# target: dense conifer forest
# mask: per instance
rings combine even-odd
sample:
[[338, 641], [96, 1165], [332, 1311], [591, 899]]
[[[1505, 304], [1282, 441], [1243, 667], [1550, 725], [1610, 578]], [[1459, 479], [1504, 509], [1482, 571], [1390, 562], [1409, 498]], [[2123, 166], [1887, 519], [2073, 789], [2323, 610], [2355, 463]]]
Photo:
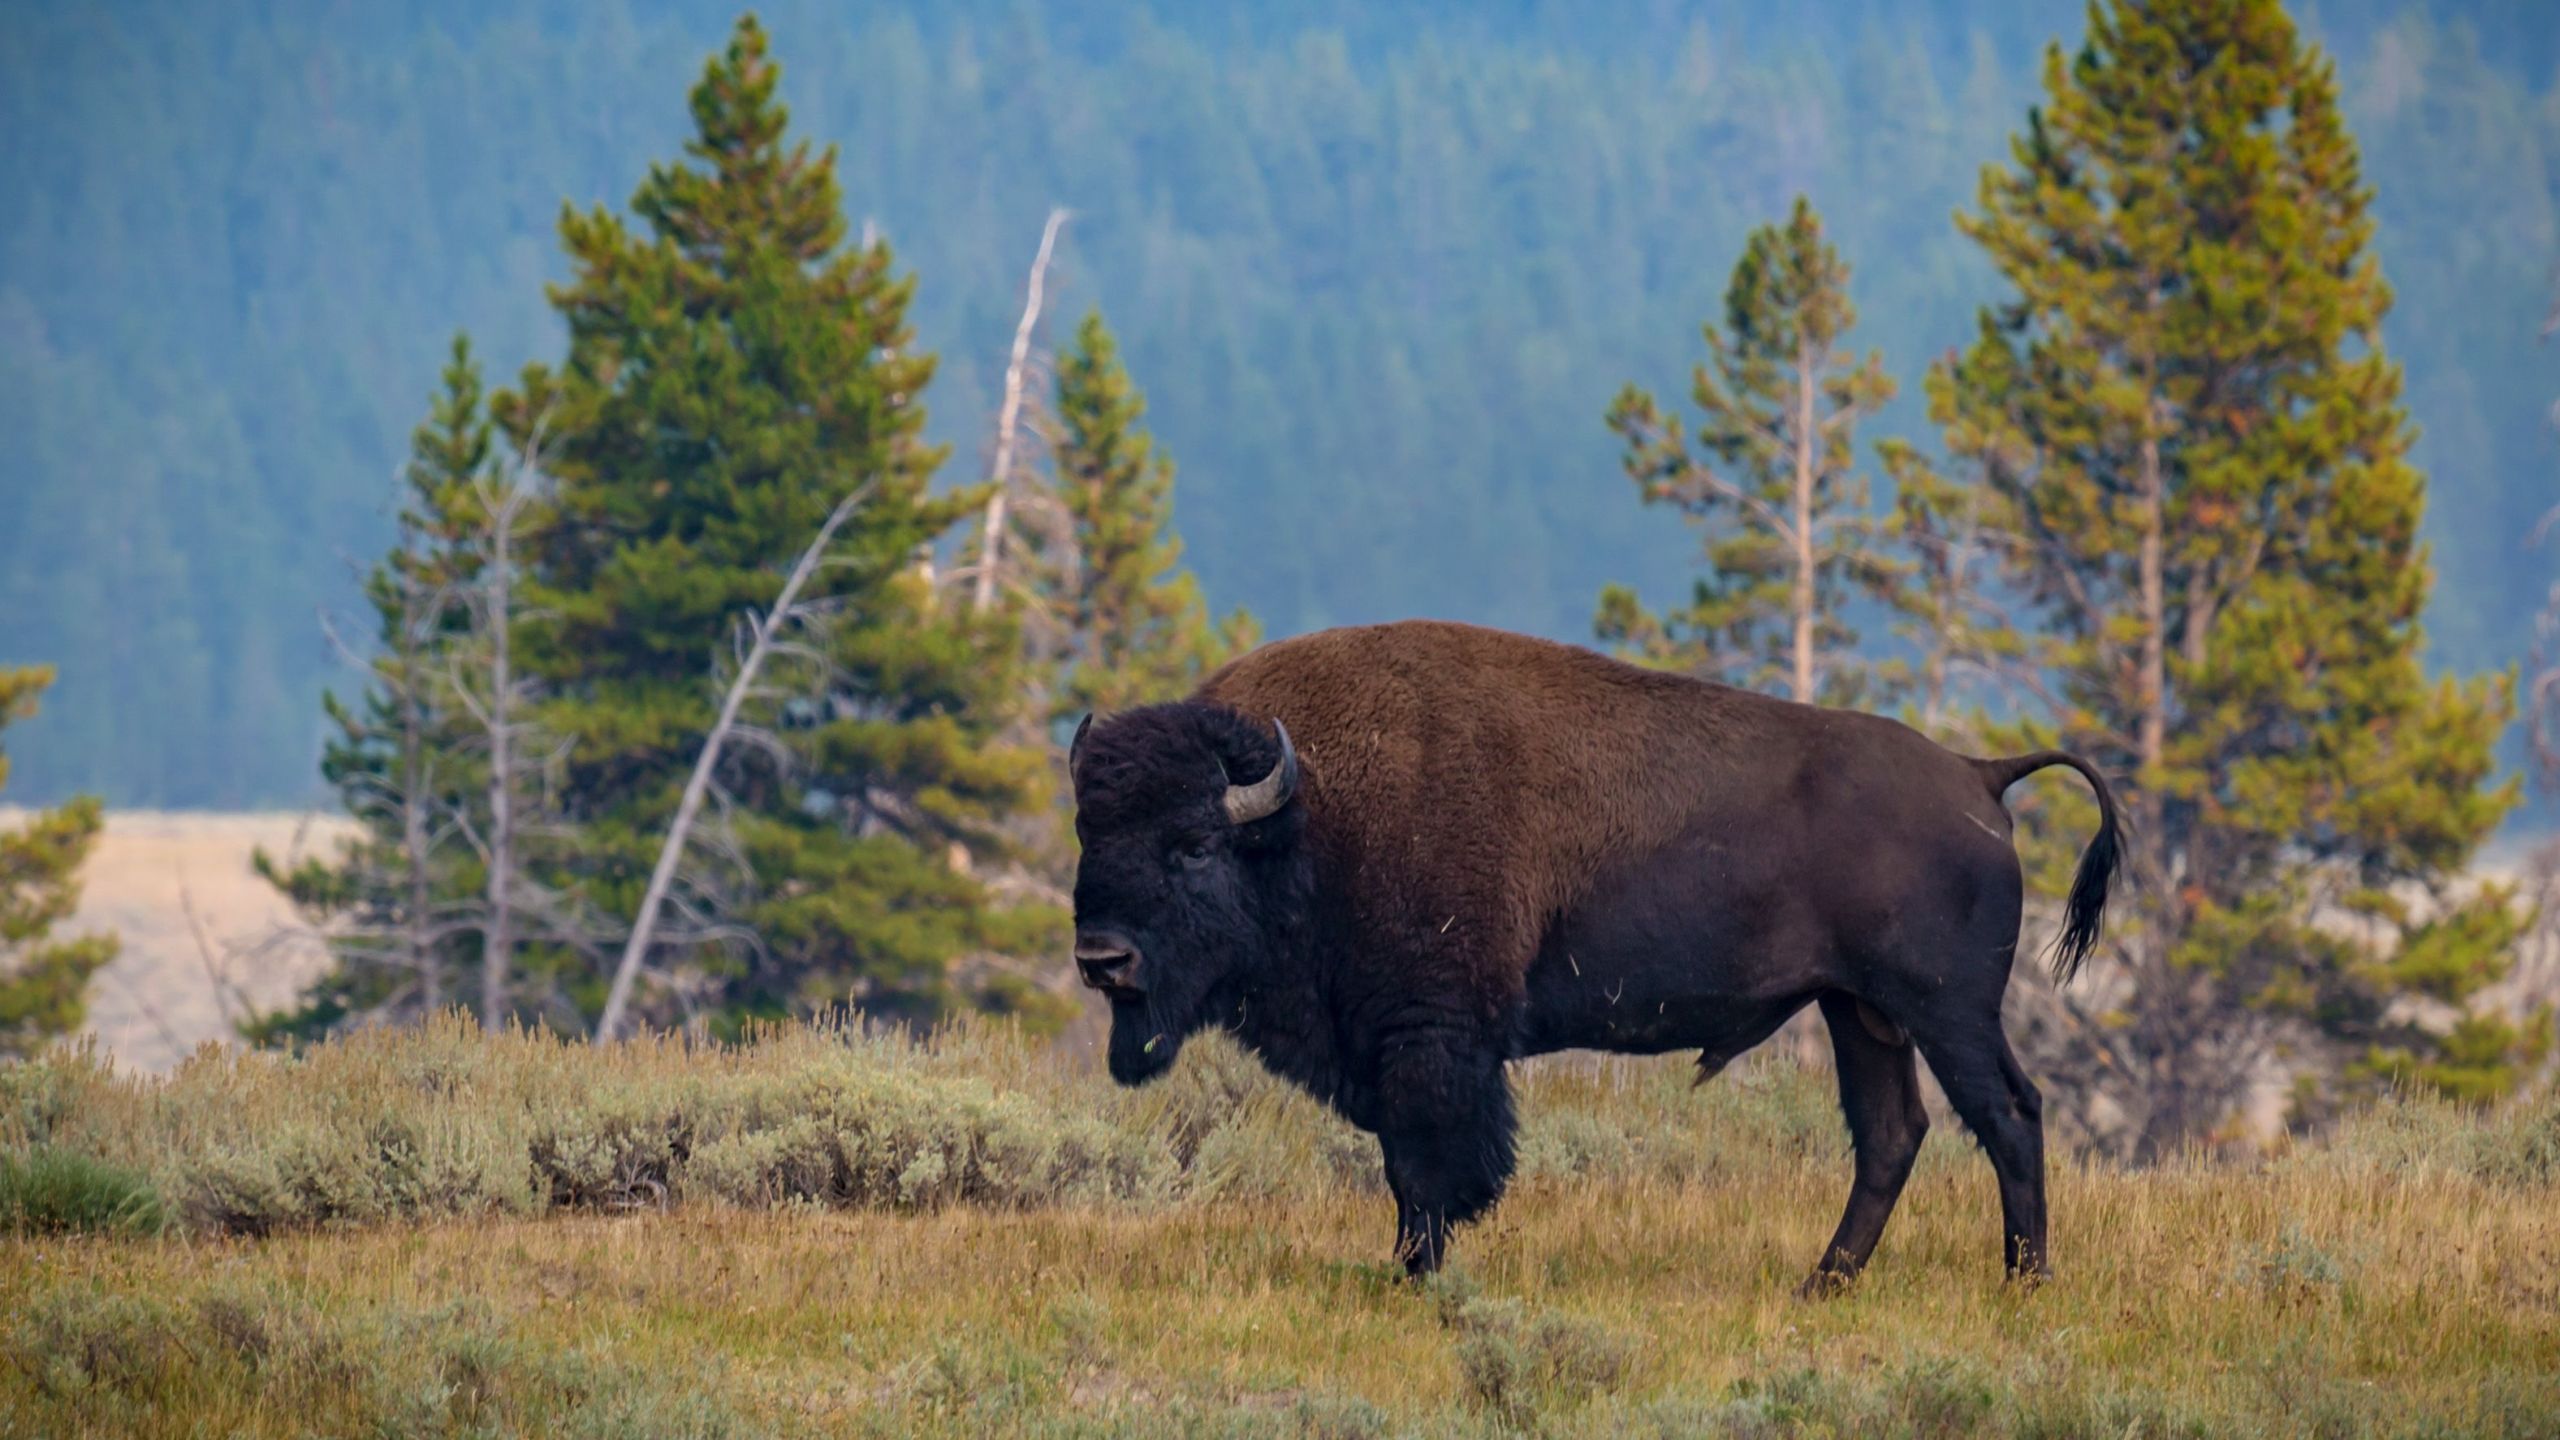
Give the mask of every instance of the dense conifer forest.
[[[1568, 4], [1361, 6], [1330, 0], [1233, 6], [1061, 7], [970, 2], [921, 7], [767, 6], [797, 134], [835, 146], [848, 225], [884, 237], [917, 286], [907, 318], [938, 369], [922, 400], [949, 486], [983, 474], [1026, 266], [1049, 208], [1069, 207], [1043, 345], [1063, 353], [1087, 310], [1106, 311], [1157, 438], [1180, 465], [1176, 523], [1212, 610], [1250, 609], [1268, 635], [1404, 614], [1461, 617], [1585, 641], [1604, 585], [1676, 598], [1696, 571], [1697, 538], [1629, 487], [1601, 414], [1625, 383], [1679, 393], [1745, 235], [1807, 193], [1852, 272], [1861, 346], [1877, 348], [1900, 393], [1859, 434], [1937, 445], [1920, 383], [1929, 364], [1968, 344], [1996, 276], [1954, 223], [2034, 98], [2043, 46], [2079, 43], [2078, 7], [2041, 4], [1622, 5], [1601, 21]], [[543, 286], [570, 278], [556, 234], [563, 204], [616, 209], [689, 131], [681, 95], [736, 16], [728, 7], [622, 3], [204, 7], [149, 3], [20, 12], [0, 33], [0, 414], [13, 440], [0, 502], [0, 660], [59, 666], [45, 710], [12, 735], [20, 802], [99, 792], [112, 805], [248, 806], [319, 799], [323, 684], [350, 684], [317, 620], [364, 610], [363, 574], [393, 537], [407, 440], [458, 328], [474, 336], [492, 387], [565, 343]], [[2520, 661], [2553, 561], [2525, 539], [2548, 500], [2560, 356], [2539, 340], [2560, 243], [2560, 35], [2533, 3], [2331, 1], [2298, 12], [2337, 65], [2344, 114], [2376, 193], [2374, 250], [2395, 298], [2383, 334], [2406, 379], [2438, 583], [2425, 615], [2431, 667], [2467, 674]]]

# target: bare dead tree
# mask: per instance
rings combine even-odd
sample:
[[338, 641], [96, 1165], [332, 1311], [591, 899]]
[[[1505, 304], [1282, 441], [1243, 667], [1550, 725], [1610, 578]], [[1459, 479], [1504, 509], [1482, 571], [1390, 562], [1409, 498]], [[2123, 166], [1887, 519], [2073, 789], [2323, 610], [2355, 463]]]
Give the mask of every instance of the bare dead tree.
[[431, 561], [428, 537], [404, 512], [398, 550], [365, 581], [380, 619], [381, 650], [368, 655], [349, 642], [327, 611], [318, 617], [323, 636], [342, 662], [364, 675], [379, 706], [346, 712], [350, 739], [383, 744], [389, 761], [380, 772], [357, 772], [346, 779], [348, 812], [382, 839], [351, 842], [331, 879], [322, 863], [294, 854], [282, 866], [261, 850], [253, 865], [305, 913], [297, 935], [325, 940], [343, 961], [396, 967], [408, 976], [404, 991], [386, 1002], [404, 1012], [431, 1013], [444, 1005], [445, 948], [468, 925], [438, 898], [437, 865], [454, 832], [443, 802], [447, 692], [437, 661], [454, 603], [454, 590]]
[[[417, 499], [402, 511], [399, 546], [366, 580], [379, 621], [373, 645], [359, 651], [324, 613], [321, 626], [336, 651], [367, 680], [363, 699], [338, 711], [349, 759], [339, 778], [347, 810], [364, 828], [329, 860], [257, 856], [256, 866], [296, 904], [297, 920], [267, 941], [316, 940], [331, 951], [335, 968], [320, 984], [349, 1023], [414, 1020], [451, 1004], [478, 939], [479, 1016], [494, 1028], [512, 1011], [513, 960], [522, 945], [539, 942], [597, 957], [622, 931], [574, 895], [554, 891], [526, 874], [523, 844], [556, 810], [548, 778], [560, 752], [546, 749], [528, 719], [535, 690], [516, 662], [514, 632], [525, 617], [517, 588], [521, 534], [539, 500], [539, 424], [518, 454], [465, 474], [404, 475]], [[476, 884], [462, 862], [465, 846], [483, 867]]]
[[483, 936], [481, 1014], [484, 1028], [497, 1028], [506, 1006], [506, 985], [514, 944], [512, 898], [515, 858], [514, 806], [516, 683], [512, 670], [512, 591], [514, 529], [529, 494], [521, 483], [509, 483], [498, 493], [483, 485], [490, 513], [491, 552], [486, 565], [486, 618], [484, 624], [491, 652], [488, 732], [491, 755], [489, 790], [491, 860], [487, 880], [488, 923]]
[[594, 1037], [599, 1042], [612, 1039], [621, 1027], [635, 980], [657, 930], [659, 911], [667, 905], [689, 834], [714, 786], [713, 778], [723, 747], [739, 728], [740, 712], [764, 663], [781, 645], [777, 639], [784, 627], [803, 616], [800, 592], [822, 564], [836, 531], [848, 520], [874, 487], [867, 483], [846, 494], [831, 511], [791, 571], [770, 610], [749, 620], [750, 642], [723, 697], [715, 723], [706, 736], [660, 850], [639, 911], [628, 934]]
[[[258, 1018], [260, 1008], [239, 977], [244, 967], [253, 971], [263, 964], [271, 963], [280, 952], [316, 938], [305, 928], [287, 925], [270, 926], [254, 939], [230, 942], [216, 937], [196, 904], [182, 866], [177, 869], [180, 906], [201, 967], [224, 1023], [236, 1032]], [[168, 1038], [168, 1028], [155, 1010], [149, 1016]]]
[[519, 618], [514, 589], [517, 530], [538, 499], [541, 423], [537, 422], [513, 461], [473, 478], [483, 548], [477, 577], [465, 601], [479, 645], [473, 658], [482, 672], [478, 685], [456, 665], [453, 693], [480, 730], [488, 759], [485, 834], [480, 833], [468, 811], [457, 807], [454, 819], [483, 855], [485, 875], [482, 922], [479, 1013], [484, 1028], [497, 1029], [510, 1011], [509, 982], [517, 943], [520, 899], [518, 781], [531, 756], [526, 743], [532, 739], [521, 717], [532, 698], [529, 683], [515, 672], [512, 639]]
[[1012, 484], [1013, 464], [1026, 391], [1032, 339], [1043, 304], [1046, 275], [1058, 233], [1071, 214], [1061, 207], [1049, 212], [1029, 275], [1025, 306], [1014, 337], [1006, 372], [990, 479], [991, 484], [975, 571], [973, 610], [983, 613], [992, 607], [998, 594]]

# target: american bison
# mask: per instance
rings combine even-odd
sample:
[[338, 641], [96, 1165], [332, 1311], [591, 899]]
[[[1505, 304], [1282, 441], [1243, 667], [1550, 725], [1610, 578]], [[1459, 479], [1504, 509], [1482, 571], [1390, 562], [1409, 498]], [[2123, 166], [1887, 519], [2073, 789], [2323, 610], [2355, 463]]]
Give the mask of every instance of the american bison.
[[1397, 1254], [1417, 1276], [1440, 1265], [1451, 1229], [1495, 1203], [1513, 1166], [1514, 1114], [1504, 1062], [1569, 1047], [1642, 1054], [1697, 1048], [1703, 1080], [1811, 1002], [1828, 1023], [1856, 1173], [1842, 1221], [1806, 1286], [1816, 1292], [1854, 1277], [1875, 1248], [1927, 1129], [1914, 1058], [1923, 1055], [1998, 1173], [2009, 1272], [2047, 1272], [2041, 1097], [2006, 1043], [2000, 1007], [2020, 931], [2022, 884], [2002, 792], [2050, 764], [2076, 768], [2096, 791], [2102, 821], [2077, 870], [2054, 963], [2065, 976], [2094, 944], [2119, 847], [2116, 806], [2093, 767], [2059, 751], [1989, 761], [1958, 756], [1892, 719], [1795, 703], [1630, 665], [1578, 648], [1461, 624], [1409, 622], [1326, 631], [1266, 646], [1213, 674], [1189, 700], [1084, 721], [1069, 751], [1081, 853], [1073, 894], [1079, 974], [1110, 1001], [1109, 1071], [1134, 1086], [1169, 1068], [1186, 1036], [1214, 1024], [1378, 1140], [1398, 1212]]

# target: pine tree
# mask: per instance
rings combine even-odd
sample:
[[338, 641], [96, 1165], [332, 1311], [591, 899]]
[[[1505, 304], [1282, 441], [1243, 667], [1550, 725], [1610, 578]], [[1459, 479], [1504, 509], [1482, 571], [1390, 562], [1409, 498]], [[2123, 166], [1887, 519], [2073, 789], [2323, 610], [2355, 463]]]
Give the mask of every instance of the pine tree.
[[[971, 950], [1002, 950], [1056, 917], [993, 905], [965, 856], [999, 850], [998, 823], [1048, 783], [1041, 751], [999, 740], [1022, 686], [1011, 621], [935, 608], [911, 558], [973, 507], [973, 493], [928, 494], [940, 453], [921, 439], [931, 358], [915, 349], [905, 320], [913, 282], [895, 276], [887, 246], [848, 244], [833, 155], [790, 140], [764, 30], [748, 16], [693, 89], [686, 160], [654, 167], [632, 202], [637, 228], [605, 210], [564, 215], [561, 234], [576, 277], [552, 295], [571, 332], [565, 364], [531, 369], [498, 409], [511, 435], [541, 431], [558, 514], [544, 532], [528, 589], [545, 620], [526, 641], [527, 662], [552, 688], [544, 723], [567, 742], [566, 808], [583, 829], [583, 858], [564, 875], [609, 912], [631, 916], [722, 691], [718, 678], [744, 614], [772, 603], [780, 579], [843, 496], [864, 489], [803, 602], [825, 621], [794, 635], [719, 767], [714, 820], [697, 840], [638, 1011], [663, 1022], [689, 1015], [723, 1031], [748, 1018], [852, 1001], [879, 1012], [929, 1016], [955, 1003], [947, 968]], [[590, 1016], [604, 997], [601, 973], [576, 996]]]
[[1067, 635], [1066, 671], [1052, 710], [1052, 720], [1180, 698], [1207, 674], [1255, 644], [1258, 628], [1243, 610], [1213, 621], [1193, 574], [1181, 566], [1181, 546], [1171, 529], [1173, 465], [1141, 424], [1146, 403], [1120, 361], [1116, 341], [1097, 311], [1080, 323], [1074, 349], [1058, 366], [1052, 458], [1057, 499], [1071, 520], [1074, 553], [1058, 600]]
[[1624, 467], [1648, 503], [1673, 506], [1707, 531], [1706, 568], [1686, 608], [1653, 615], [1623, 586], [1605, 591], [1595, 624], [1600, 638], [1641, 661], [1783, 693], [1803, 702], [1854, 703], [1875, 687], [1878, 673], [1852, 656], [1858, 640], [1844, 613], [1854, 596], [1889, 596], [1897, 578], [1853, 463], [1855, 425], [1890, 400], [1895, 389], [1878, 356], [1855, 357], [1844, 347], [1857, 317], [1847, 295], [1848, 271], [1807, 200], [1799, 197], [1786, 223], [1754, 230], [1728, 284], [1724, 328], [1704, 327], [1710, 362], [1694, 370], [1691, 396], [1701, 416], [1693, 439], [1647, 392], [1629, 384], [1611, 405], [1606, 421], [1625, 443]]
[[2369, 250], [2369, 201], [2327, 59], [2302, 43], [2275, 0], [2105, 0], [2078, 55], [2048, 52], [2041, 105], [1962, 223], [2016, 294], [1982, 313], [1977, 340], [1932, 376], [1931, 405], [1952, 454], [1981, 472], [1990, 526], [2016, 539], [2002, 570], [2058, 643], [2054, 711], [2006, 737], [2014, 745], [2060, 741], [2120, 775], [2132, 815], [2134, 902], [2113, 933], [2131, 989], [2120, 1010], [2084, 1031], [2141, 1076], [2139, 1147], [2153, 1153], [2223, 1123], [2272, 1047], [2287, 1036], [2321, 1040], [2351, 1075], [2395, 1074], [2477, 1094], [2532, 1037], [2494, 1021], [2471, 1021], [2447, 1038], [2411, 1019], [2413, 1009], [2448, 1011], [2503, 973], [2514, 921], [2502, 892], [2464, 901], [2452, 881], [2515, 795], [2489, 781], [2510, 698], [2501, 679], [2430, 682], [2421, 668], [2418, 618], [2430, 585], [2399, 368], [2379, 347], [2388, 294]]
[[460, 702], [476, 618], [470, 600], [485, 563], [487, 476], [496, 462], [481, 373], [466, 336], [455, 336], [428, 419], [413, 432], [394, 546], [365, 578], [365, 592], [376, 619], [371, 651], [361, 657], [365, 686], [353, 703], [328, 693], [322, 702], [334, 732], [324, 747], [321, 773], [359, 829], [332, 856], [307, 858], [289, 870], [261, 851], [254, 863], [329, 940], [334, 962], [290, 1010], [253, 1020], [247, 1033], [259, 1041], [312, 1036], [355, 1022], [416, 1020], [468, 999], [481, 966], [483, 863], [464, 842], [488, 778], [487, 757], [474, 749], [472, 719]]
[[[22, 1058], [80, 1027], [85, 1017], [85, 995], [91, 976], [115, 957], [119, 945], [111, 935], [91, 935], [65, 940], [52, 939], [52, 930], [76, 908], [79, 892], [76, 875], [104, 825], [99, 800], [81, 796], [54, 810], [36, 813], [24, 826], [0, 834], [0, 1057]], [[0, 731], [36, 713], [38, 698], [55, 675], [50, 667], [0, 668]], [[0, 749], [0, 788], [5, 788], [9, 771], [8, 755]]]

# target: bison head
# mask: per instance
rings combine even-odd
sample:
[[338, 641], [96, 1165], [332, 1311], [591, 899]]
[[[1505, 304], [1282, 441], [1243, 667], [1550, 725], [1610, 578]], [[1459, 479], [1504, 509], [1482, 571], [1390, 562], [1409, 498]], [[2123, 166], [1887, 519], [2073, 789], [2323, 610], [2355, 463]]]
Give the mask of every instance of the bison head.
[[1306, 865], [1300, 846], [1299, 762], [1284, 727], [1259, 723], [1224, 707], [1196, 701], [1142, 708], [1079, 727], [1069, 753], [1081, 853], [1074, 887], [1075, 957], [1081, 979], [1111, 1003], [1110, 1072], [1123, 1084], [1139, 1084], [1167, 1070], [1185, 1037], [1211, 1024], [1234, 1024], [1255, 981], [1284, 963], [1298, 928]]

